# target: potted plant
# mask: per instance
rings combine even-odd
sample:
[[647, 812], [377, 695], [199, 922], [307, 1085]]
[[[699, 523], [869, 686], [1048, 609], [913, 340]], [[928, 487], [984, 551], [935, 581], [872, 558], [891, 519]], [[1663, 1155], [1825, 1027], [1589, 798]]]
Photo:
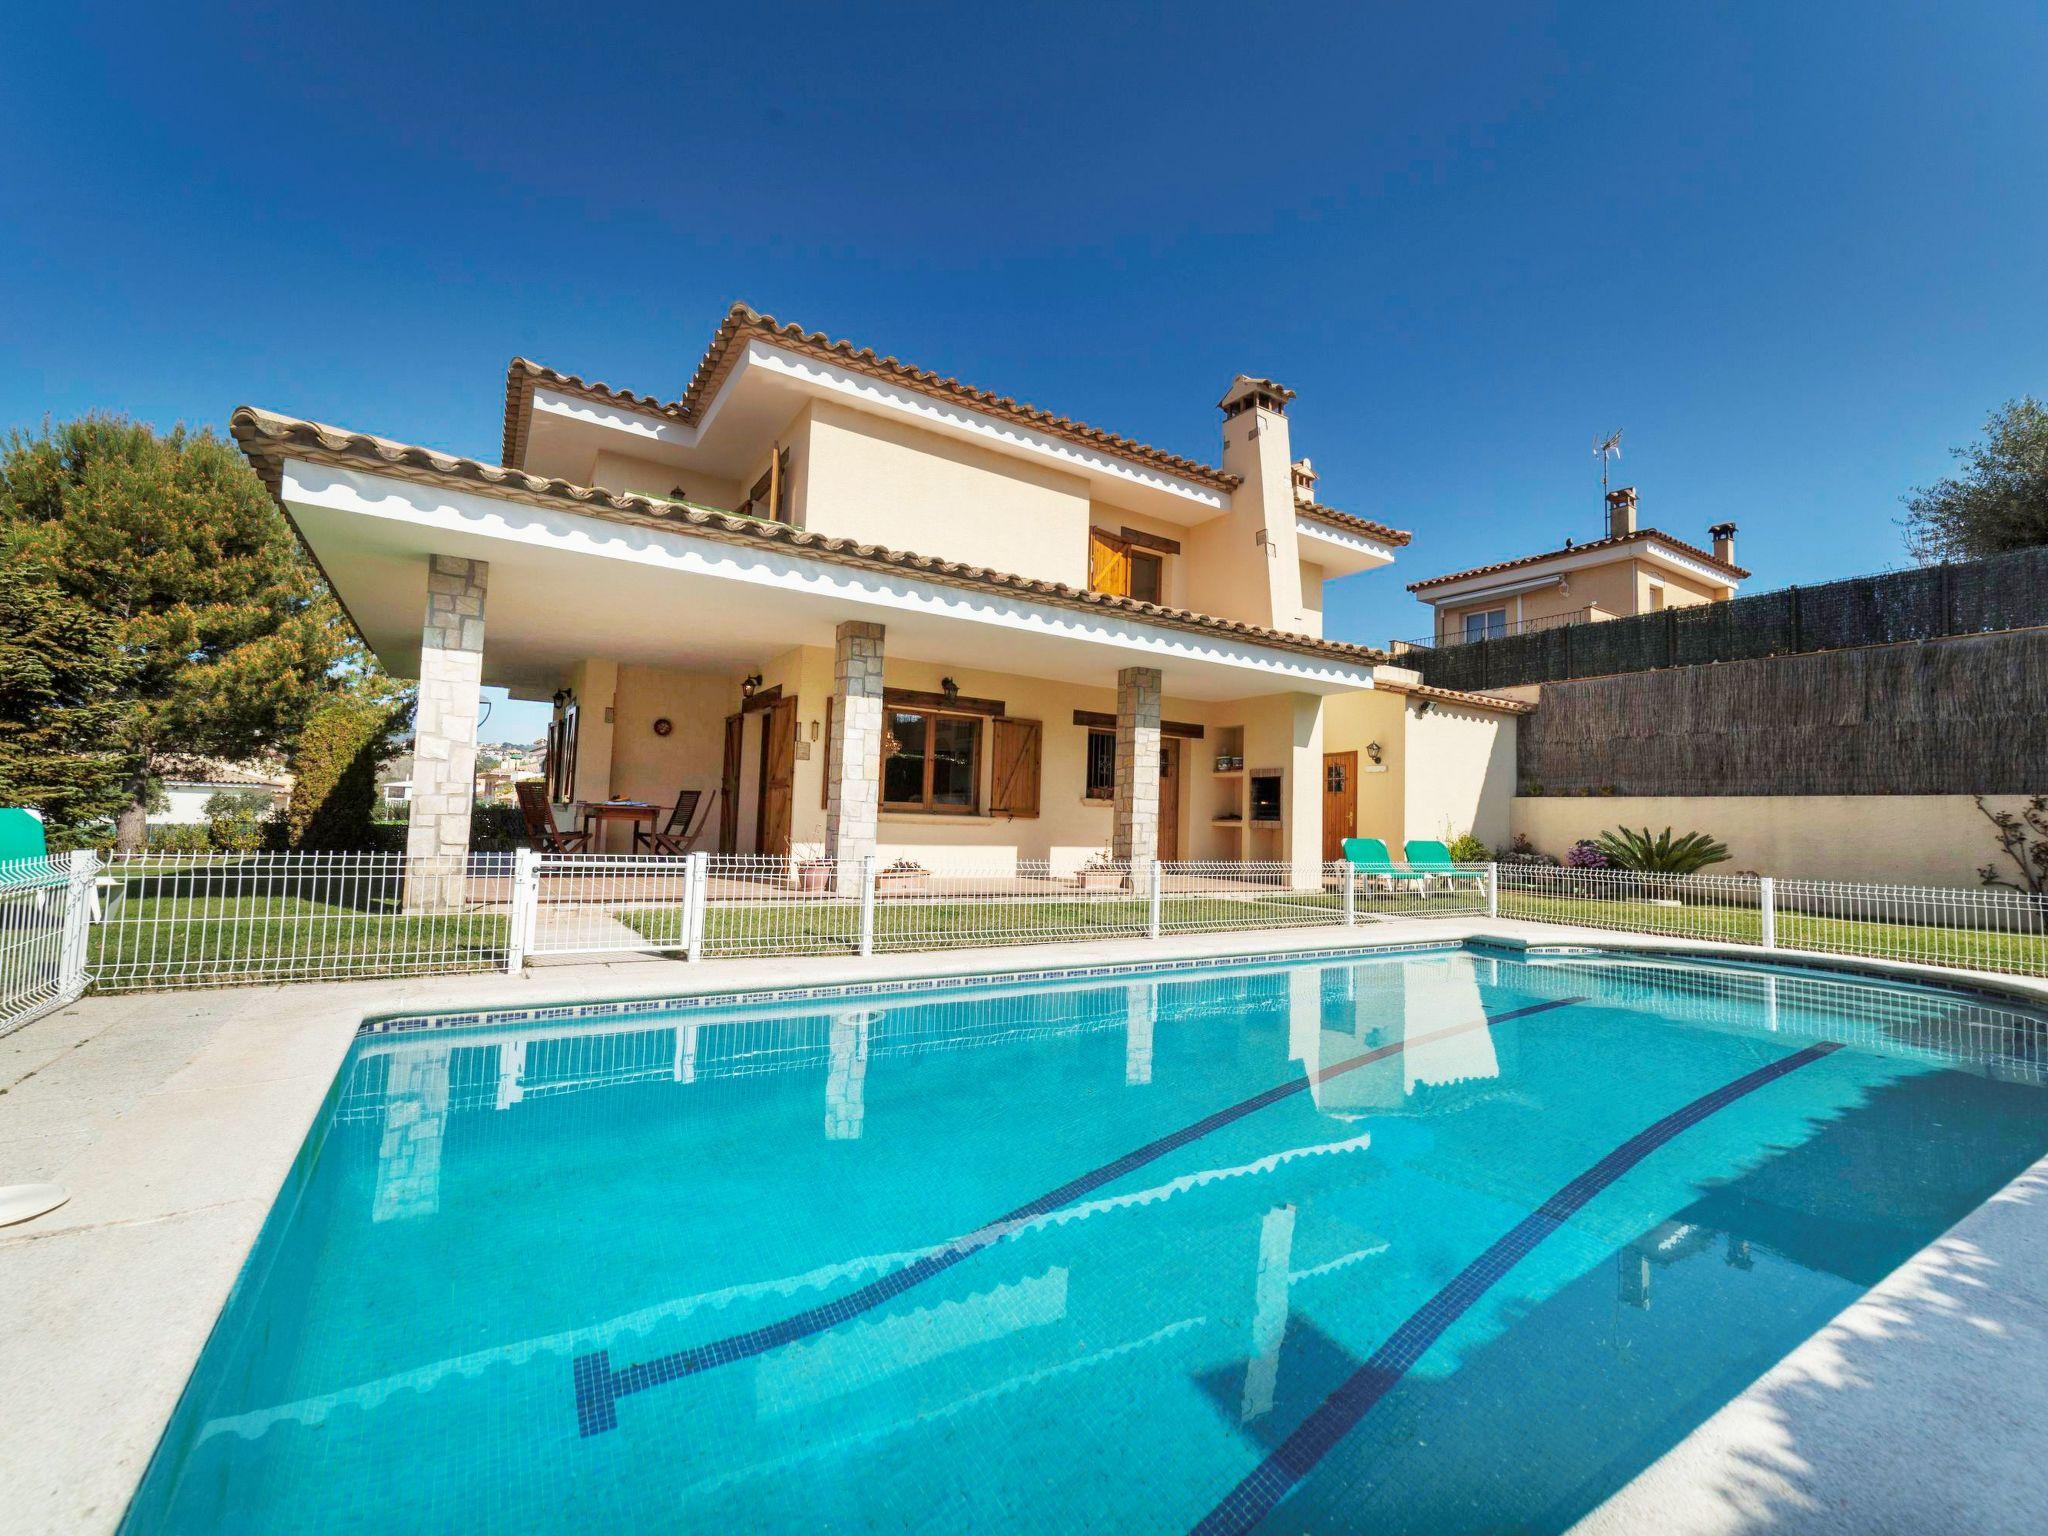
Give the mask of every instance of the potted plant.
[[796, 865], [795, 874], [797, 888], [804, 892], [823, 892], [830, 888], [832, 881], [833, 866], [831, 861], [813, 858], [800, 860]]
[[930, 873], [924, 866], [909, 858], [900, 858], [876, 873], [876, 891], [878, 895], [900, 894], [922, 888]]
[[1076, 884], [1083, 891], [1114, 891], [1123, 889], [1127, 874], [1106, 849], [1092, 854], [1076, 873]]

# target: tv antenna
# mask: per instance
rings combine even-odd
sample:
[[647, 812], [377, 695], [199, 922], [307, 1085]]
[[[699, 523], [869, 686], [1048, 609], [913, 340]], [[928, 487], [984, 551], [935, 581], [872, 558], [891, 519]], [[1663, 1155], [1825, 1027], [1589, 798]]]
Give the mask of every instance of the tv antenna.
[[1609, 485], [1609, 462], [1620, 458], [1623, 429], [1617, 428], [1613, 432], [1597, 442], [1593, 450], [1600, 461], [1601, 470], [1602, 504], [1604, 512]]

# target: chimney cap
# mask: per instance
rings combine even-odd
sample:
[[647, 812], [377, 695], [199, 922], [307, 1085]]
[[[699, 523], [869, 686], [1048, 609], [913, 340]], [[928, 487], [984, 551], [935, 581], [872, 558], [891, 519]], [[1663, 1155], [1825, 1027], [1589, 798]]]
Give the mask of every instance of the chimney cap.
[[1633, 486], [1626, 486], [1613, 489], [1606, 493], [1606, 499], [1611, 505], [1632, 504], [1637, 501], [1637, 489]]
[[1233, 416], [1253, 406], [1262, 406], [1284, 414], [1288, 402], [1295, 398], [1295, 392], [1269, 378], [1259, 378], [1239, 373], [1217, 404], [1226, 416]]
[[1731, 521], [1726, 521], [1711, 526], [1708, 531], [1710, 538], [1716, 538], [1731, 537], [1738, 531], [1737, 524]]

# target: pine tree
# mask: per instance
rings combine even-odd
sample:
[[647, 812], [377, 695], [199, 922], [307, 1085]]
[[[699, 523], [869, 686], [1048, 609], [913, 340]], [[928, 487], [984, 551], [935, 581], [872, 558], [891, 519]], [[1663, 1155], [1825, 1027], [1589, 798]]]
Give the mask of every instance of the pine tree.
[[126, 707], [119, 696], [129, 668], [116, 642], [114, 622], [62, 589], [47, 570], [28, 559], [16, 544], [0, 535], [0, 804], [31, 807], [42, 813], [55, 848], [93, 836], [126, 805], [129, 796], [125, 755], [109, 747]]
[[151, 789], [167, 765], [192, 754], [237, 759], [287, 747], [315, 703], [347, 683], [346, 664], [357, 654], [346, 622], [260, 482], [232, 446], [208, 432], [156, 434], [146, 425], [95, 413], [30, 436], [12, 433], [0, 458], [0, 528], [47, 569], [63, 592], [111, 621], [114, 650], [124, 663], [108, 744], [122, 759], [125, 791], [117, 828], [122, 849], [141, 847]]

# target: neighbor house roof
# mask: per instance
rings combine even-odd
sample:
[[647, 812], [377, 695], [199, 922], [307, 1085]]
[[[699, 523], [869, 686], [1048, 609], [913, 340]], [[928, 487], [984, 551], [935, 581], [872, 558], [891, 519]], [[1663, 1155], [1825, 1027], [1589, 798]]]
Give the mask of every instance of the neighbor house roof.
[[1746, 579], [1752, 573], [1658, 529], [1647, 528], [1510, 560], [1481, 566], [1408, 584], [1408, 591], [1419, 591], [1470, 578], [1512, 570], [1566, 556], [1583, 554], [1648, 541], [1660, 542], [1734, 579]]
[[230, 416], [231, 433], [282, 507], [281, 468], [285, 457], [355, 467], [441, 486], [454, 485], [540, 506], [560, 507], [613, 522], [686, 532], [734, 544], [788, 547], [808, 556], [854, 566], [886, 569], [951, 585], [1020, 596], [1072, 608], [1121, 612], [1165, 627], [1223, 636], [1349, 663], [1371, 665], [1388, 660], [1385, 651], [1348, 642], [1322, 639], [1086, 590], [1059, 583], [821, 534], [762, 519], [679, 504], [663, 499], [584, 486], [241, 405]]
[[747, 337], [756, 335], [842, 368], [922, 393], [967, 404], [977, 410], [1220, 490], [1234, 490], [1242, 478], [1211, 466], [910, 364], [767, 315], [736, 302], [723, 319], [681, 398], [670, 402], [559, 372], [523, 358], [513, 358], [508, 370], [503, 462], [506, 467], [522, 467], [536, 382], [586, 399], [664, 415], [693, 425], [743, 353]]
[[1348, 529], [1396, 546], [1406, 545], [1411, 541], [1412, 534], [1374, 521], [1336, 510], [1297, 496], [1295, 503], [1297, 516]]
[[234, 762], [216, 758], [189, 755], [171, 758], [164, 763], [162, 777], [170, 782], [198, 785], [230, 787], [290, 788], [294, 778], [282, 763]]

